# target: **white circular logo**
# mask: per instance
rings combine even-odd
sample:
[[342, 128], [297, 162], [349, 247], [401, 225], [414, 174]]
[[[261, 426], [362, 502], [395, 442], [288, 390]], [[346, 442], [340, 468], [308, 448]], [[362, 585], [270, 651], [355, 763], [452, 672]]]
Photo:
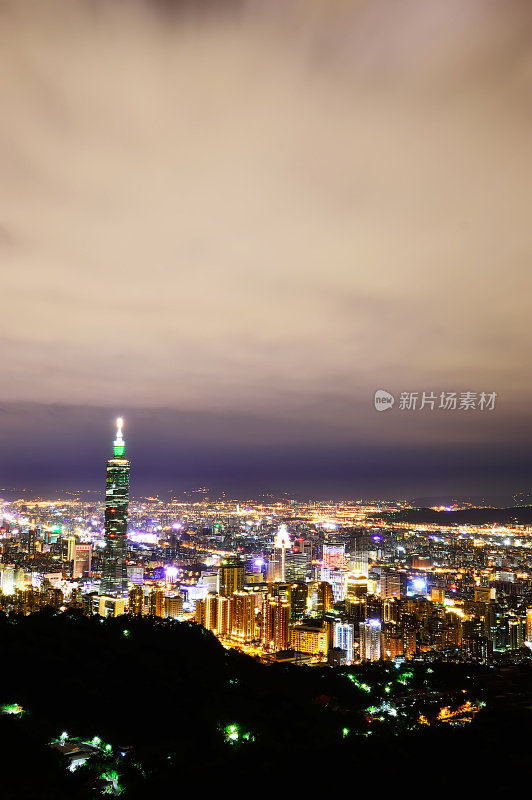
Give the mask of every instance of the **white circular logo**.
[[395, 400], [394, 396], [385, 390], [380, 389], [375, 392], [374, 399], [374, 406], [377, 411], [385, 411], [392, 408], [394, 404]]

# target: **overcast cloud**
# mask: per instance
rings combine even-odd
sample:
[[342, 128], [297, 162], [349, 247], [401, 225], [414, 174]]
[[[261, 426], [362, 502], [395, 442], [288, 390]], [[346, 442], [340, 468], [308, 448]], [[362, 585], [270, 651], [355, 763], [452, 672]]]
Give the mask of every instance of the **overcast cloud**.
[[[145, 410], [197, 415], [220, 420], [220, 436], [240, 436], [224, 419], [250, 420], [243, 440], [365, 445], [467, 443], [522, 443], [530, 393], [532, 227], [530, 217], [532, 114], [532, 10], [528, 2], [408, 0], [298, 2], [294, 0], [187, 4], [30, 0], [0, 3], [0, 261], [3, 433], [7, 442], [23, 403]], [[377, 414], [370, 405], [375, 388], [392, 390], [498, 391], [499, 404], [490, 419], [439, 413], [430, 418]]]

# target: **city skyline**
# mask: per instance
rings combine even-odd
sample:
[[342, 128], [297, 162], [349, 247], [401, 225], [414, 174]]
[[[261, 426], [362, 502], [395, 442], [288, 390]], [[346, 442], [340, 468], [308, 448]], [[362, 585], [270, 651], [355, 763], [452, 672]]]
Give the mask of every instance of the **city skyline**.
[[527, 764], [532, 690], [532, 367], [530, 187], [532, 183], [532, 2], [523, 0], [0, 0], [0, 643], [3, 655], [0, 694], [2, 800], [173, 797], [188, 787], [201, 796], [288, 791], [297, 798], [315, 795], [319, 775], [325, 774], [325, 796], [391, 794], [437, 785], [442, 796], [520, 795], [529, 784]]
[[[205, 484], [243, 496], [268, 491], [319, 496], [509, 495], [532, 486], [528, 301], [531, 291], [528, 188], [531, 183], [528, 32], [532, 11], [525, 3], [401, 3], [257, 2], [194, 3], [198, 16], [167, 15], [164, 11], [191, 9], [190, 4], [165, 2], [127, 4], [76, 2], [32, 2], [1, 6], [0, 94], [5, 112], [0, 130], [0, 234], [3, 376], [0, 392], [1, 486], [47, 490], [98, 488], [107, 421], [123, 412], [132, 426], [131, 452], [138, 466], [132, 487], [136, 494], [174, 491]], [[493, 411], [400, 411], [375, 412], [373, 396], [379, 388], [392, 393], [496, 392]]]

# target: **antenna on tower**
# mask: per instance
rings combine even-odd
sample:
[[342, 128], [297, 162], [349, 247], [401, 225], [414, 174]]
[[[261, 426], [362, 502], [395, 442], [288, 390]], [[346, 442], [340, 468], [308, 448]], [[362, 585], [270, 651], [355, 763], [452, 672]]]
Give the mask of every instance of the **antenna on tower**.
[[123, 457], [125, 450], [125, 443], [123, 437], [122, 431], [123, 425], [123, 417], [118, 417], [116, 421], [117, 430], [116, 433], [116, 437], [113, 444], [113, 452], [115, 457]]

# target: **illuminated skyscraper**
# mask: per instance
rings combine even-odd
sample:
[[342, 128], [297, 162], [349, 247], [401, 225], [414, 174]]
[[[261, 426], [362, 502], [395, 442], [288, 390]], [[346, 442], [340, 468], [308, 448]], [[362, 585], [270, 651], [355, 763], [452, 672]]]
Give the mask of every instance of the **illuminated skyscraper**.
[[368, 660], [372, 661], [381, 659], [381, 623], [376, 619], [370, 619], [365, 622], [361, 622], [359, 627], [360, 635], [360, 656], [361, 660]]
[[223, 564], [220, 569], [219, 584], [219, 594], [224, 597], [230, 597], [236, 592], [242, 591], [244, 584], [244, 564], [239, 561], [231, 561]]
[[291, 549], [291, 541], [286, 527], [283, 523], [279, 528], [274, 541], [274, 549], [269, 561], [266, 578], [267, 582], [280, 582], [284, 583], [286, 580], [286, 551]]
[[325, 567], [321, 567], [321, 582], [325, 582], [330, 585], [333, 593], [334, 602], [340, 602], [344, 601], [347, 593], [346, 574], [344, 570], [335, 568]]
[[129, 593], [129, 599], [128, 608], [129, 614], [139, 616], [144, 615], [144, 588], [141, 586], [134, 586]]
[[369, 546], [367, 535], [363, 534], [356, 537], [355, 544], [355, 552], [351, 559], [351, 569], [368, 577], [368, 568]]
[[233, 611], [230, 597], [218, 597], [217, 612], [217, 633], [220, 635], [230, 635], [232, 628]]
[[205, 616], [204, 627], [212, 631], [216, 631], [218, 626], [218, 595], [214, 593], [210, 593], [203, 602], [204, 604], [204, 614]]
[[334, 569], [345, 569], [345, 544], [324, 544], [323, 549], [323, 567]]
[[261, 637], [263, 649], [275, 652], [288, 648], [290, 641], [289, 631], [290, 609], [290, 604], [280, 597], [265, 597], [263, 601], [262, 612], [262, 632]]
[[291, 621], [301, 620], [307, 614], [308, 598], [308, 585], [304, 583], [293, 583], [290, 588]]
[[91, 571], [92, 543], [75, 543], [73, 555], [72, 577], [75, 579], [85, 577], [90, 577]]
[[123, 422], [120, 417], [117, 421], [117, 434], [113, 446], [113, 456], [107, 463], [105, 522], [105, 536], [106, 544], [104, 554], [104, 563], [99, 593], [103, 596], [114, 597], [127, 597], [128, 583], [126, 559], [127, 551], [127, 530], [129, 495], [129, 484], [130, 462], [124, 457], [125, 451], [125, 443], [122, 436], [122, 428]]
[[346, 654], [346, 659], [349, 663], [353, 661], [354, 639], [354, 625], [352, 624], [339, 622], [334, 624], [334, 647], [344, 650]]
[[528, 642], [532, 641], [532, 608], [528, 607], [526, 613], [526, 639]]
[[324, 581], [316, 583], [313, 592], [313, 603], [314, 609], [319, 616], [330, 612], [333, 608], [333, 604], [334, 602], [332, 589], [329, 583]]
[[231, 637], [236, 643], [243, 644], [250, 644], [255, 637], [255, 612], [257, 600], [256, 595], [245, 592], [235, 592], [231, 598], [232, 622]]
[[179, 593], [174, 596], [169, 596], [165, 598], [166, 614], [167, 617], [176, 619], [180, 617], [183, 613], [183, 596]]

